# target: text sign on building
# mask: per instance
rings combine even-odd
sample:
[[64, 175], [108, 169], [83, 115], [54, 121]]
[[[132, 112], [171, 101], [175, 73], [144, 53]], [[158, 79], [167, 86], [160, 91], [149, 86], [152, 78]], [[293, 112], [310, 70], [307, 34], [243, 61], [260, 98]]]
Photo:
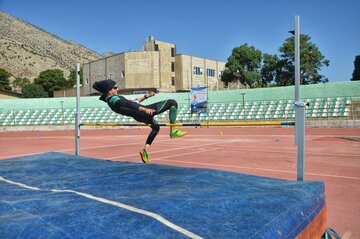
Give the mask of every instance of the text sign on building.
[[207, 87], [194, 87], [196, 88], [191, 88], [190, 97], [191, 109], [191, 113], [199, 113], [197, 114], [203, 113], [207, 113], [207, 98], [208, 100], [207, 93]]
[[150, 92], [147, 90], [135, 90], [134, 89], [133, 94], [137, 95], [137, 94], [141, 95], [139, 94], [147, 94]]

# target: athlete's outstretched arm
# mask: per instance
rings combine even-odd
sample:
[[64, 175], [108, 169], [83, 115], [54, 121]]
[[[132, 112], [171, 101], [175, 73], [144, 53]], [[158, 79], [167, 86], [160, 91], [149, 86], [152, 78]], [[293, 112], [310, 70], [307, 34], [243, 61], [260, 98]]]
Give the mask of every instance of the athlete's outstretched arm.
[[150, 94], [145, 95], [142, 97], [135, 99], [140, 103], [145, 100], [151, 97], [155, 96], [155, 93], [151, 91], [151, 92], [148, 93]]

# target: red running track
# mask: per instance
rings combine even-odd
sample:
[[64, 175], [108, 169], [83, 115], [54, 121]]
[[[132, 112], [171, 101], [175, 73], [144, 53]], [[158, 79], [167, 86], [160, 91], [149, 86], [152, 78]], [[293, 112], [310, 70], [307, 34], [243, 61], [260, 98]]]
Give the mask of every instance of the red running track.
[[[168, 128], [162, 128], [149, 153], [151, 163], [165, 164], [188, 167], [210, 168], [291, 180], [296, 180], [297, 172], [297, 151], [294, 141], [294, 128], [279, 128], [260, 127], [256, 128], [188, 128], [188, 135], [182, 138], [170, 140], [167, 134]], [[360, 128], [306, 128], [306, 149], [305, 180], [319, 180], [324, 181], [326, 186], [327, 215], [327, 225], [335, 230], [344, 238], [360, 238], [360, 229], [358, 225], [360, 218], [360, 148]], [[149, 132], [148, 128], [127, 129], [81, 130], [81, 155], [83, 156], [120, 161], [140, 162], [139, 151], [142, 147]], [[0, 159], [6, 159], [21, 156], [52, 151], [74, 154], [75, 140], [73, 131], [28, 131], [24, 132], [0, 132]]]

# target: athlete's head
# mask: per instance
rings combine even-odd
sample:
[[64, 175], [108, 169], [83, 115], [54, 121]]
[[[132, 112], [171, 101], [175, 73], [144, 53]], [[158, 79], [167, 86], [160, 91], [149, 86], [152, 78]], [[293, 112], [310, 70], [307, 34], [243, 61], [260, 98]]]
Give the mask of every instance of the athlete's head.
[[113, 95], [117, 94], [117, 89], [116, 82], [110, 79], [106, 79], [108, 80], [103, 80], [95, 82], [92, 87], [96, 90], [102, 93], [102, 96], [99, 98], [104, 101], [109, 94]]

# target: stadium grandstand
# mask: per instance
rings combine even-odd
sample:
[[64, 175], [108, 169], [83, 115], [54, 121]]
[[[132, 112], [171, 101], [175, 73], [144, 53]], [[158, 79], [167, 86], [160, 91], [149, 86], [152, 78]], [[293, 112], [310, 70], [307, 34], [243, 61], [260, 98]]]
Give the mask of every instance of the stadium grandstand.
[[[189, 93], [159, 93], [144, 104], [148, 104], [158, 101], [171, 98], [177, 100], [179, 105], [178, 122], [197, 122], [205, 121], [212, 122], [259, 121], [290, 120], [295, 118], [294, 95], [294, 86], [280, 87], [234, 90], [218, 91], [210, 91], [208, 95], [208, 114], [191, 114]], [[306, 117], [311, 120], [351, 120], [355, 122], [360, 118], [360, 82], [341, 82], [301, 86], [301, 99], [309, 104], [306, 108]], [[64, 125], [74, 125], [76, 109], [76, 97], [67, 97], [65, 98], [17, 99], [1, 99], [0, 114], [0, 126], [4, 127], [19, 126]], [[81, 97], [81, 123], [131, 123], [135, 121], [131, 118], [114, 113], [102, 101], [98, 100], [98, 96]], [[167, 122], [168, 118], [166, 113], [156, 116], [159, 122]], [[139, 95], [126, 95], [128, 99], [133, 99]]]

